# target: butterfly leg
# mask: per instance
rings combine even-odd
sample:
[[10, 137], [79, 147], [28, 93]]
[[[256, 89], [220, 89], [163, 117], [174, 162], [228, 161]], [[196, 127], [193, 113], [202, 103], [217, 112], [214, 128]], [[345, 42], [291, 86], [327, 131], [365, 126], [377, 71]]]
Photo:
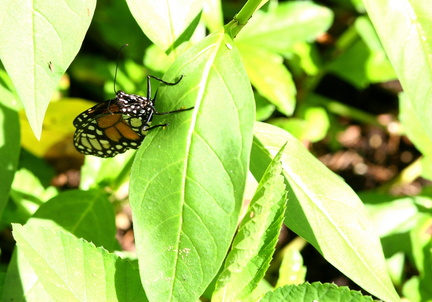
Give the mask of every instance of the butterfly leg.
[[[183, 79], [184, 75], [181, 75], [177, 81], [173, 83], [169, 82], [167, 82], [157, 77], [148, 74], [147, 79], [147, 99], [150, 100], [150, 99], [155, 103], [158, 91], [157, 90], [153, 99], [149, 98], [151, 97], [151, 85], [150, 78], [152, 78], [161, 82], [167, 85], [173, 86], [176, 85]], [[190, 110], [194, 108], [195, 107], [186, 108], [165, 112], [157, 112], [155, 108], [153, 107], [152, 106], [153, 112], [156, 115], [164, 115], [172, 113], [180, 112]]]
[[161, 124], [152, 126], [147, 128], [147, 126], [145, 126], [143, 127], [143, 131], [147, 131], [160, 127], [164, 127], [168, 125], [167, 123], [165, 124]]
[[[147, 78], [147, 99], [150, 100], [151, 98], [151, 83], [150, 79], [152, 78], [161, 82], [167, 85], [172, 86], [176, 85], [183, 79], [184, 75], [181, 75], [177, 81], [173, 83], [164, 81], [160, 78], [156, 77], [152, 75], [148, 75]], [[157, 92], [157, 90], [155, 96], [152, 100], [154, 101], [156, 100]]]
[[108, 102], [107, 110], [111, 115], [115, 115], [114, 114], [111, 110], [110, 108], [112, 100], [111, 98]]
[[173, 86], [176, 85], [183, 79], [184, 75], [181, 75], [177, 81], [173, 83], [171, 82], [167, 82], [162, 79], [152, 75], [149, 75], [147, 76], [148, 80], [147, 82], [149, 83], [150, 82], [150, 78], [152, 78], [167, 85]]
[[154, 114], [157, 115], [164, 115], [174, 113], [185, 111], [191, 110], [195, 108], [193, 107], [189, 107], [191, 108], [181, 108], [176, 110], [165, 112], [159, 112], [155, 111]]

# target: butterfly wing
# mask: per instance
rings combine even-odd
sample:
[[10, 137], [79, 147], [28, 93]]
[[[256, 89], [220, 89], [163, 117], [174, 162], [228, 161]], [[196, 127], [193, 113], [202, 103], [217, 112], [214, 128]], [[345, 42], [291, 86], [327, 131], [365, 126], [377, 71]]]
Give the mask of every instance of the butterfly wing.
[[130, 149], [137, 149], [140, 145], [145, 136], [144, 127], [146, 124], [140, 116], [132, 116], [122, 113], [116, 98], [96, 105], [77, 116], [73, 123], [76, 128], [74, 139], [74, 144], [77, 150], [82, 153], [88, 155], [92, 155], [100, 157], [113, 157]]

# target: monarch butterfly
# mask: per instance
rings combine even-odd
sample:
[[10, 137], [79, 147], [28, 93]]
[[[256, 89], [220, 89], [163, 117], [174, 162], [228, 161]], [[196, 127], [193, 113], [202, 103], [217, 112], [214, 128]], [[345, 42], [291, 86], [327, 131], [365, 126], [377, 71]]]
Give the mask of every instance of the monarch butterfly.
[[[178, 84], [182, 80], [183, 75], [174, 83], [167, 82], [152, 75], [147, 75], [147, 97], [134, 94], [128, 94], [122, 91], [117, 91], [115, 98], [96, 105], [78, 115], [74, 120], [73, 124], [76, 128], [74, 136], [74, 144], [77, 150], [82, 153], [88, 155], [92, 155], [104, 158], [113, 157], [130, 149], [138, 149], [148, 131], [157, 127], [166, 126], [165, 124], [150, 126], [150, 123], [154, 115], [161, 115], [185, 111], [193, 109], [194, 107], [165, 112], [158, 112], [154, 106], [156, 95], [152, 100], [150, 78], [155, 79], [167, 85], [173, 86]], [[115, 78], [117, 73], [117, 66], [116, 68]]]

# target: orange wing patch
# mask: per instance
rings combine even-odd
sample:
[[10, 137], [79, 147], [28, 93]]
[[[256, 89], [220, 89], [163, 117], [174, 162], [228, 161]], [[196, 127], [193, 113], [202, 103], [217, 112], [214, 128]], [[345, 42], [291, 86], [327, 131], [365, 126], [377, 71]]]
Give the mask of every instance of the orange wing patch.
[[137, 140], [142, 138], [126, 123], [123, 119], [122, 122], [116, 125], [116, 129], [120, 132], [122, 136], [129, 140]]
[[106, 114], [108, 115], [104, 115], [96, 120], [99, 127], [103, 129], [111, 127], [118, 123], [122, 120], [122, 115], [120, 114]]
[[104, 133], [108, 139], [115, 142], [119, 142], [123, 138], [134, 141], [143, 139], [126, 123], [121, 114], [114, 114], [112, 115], [107, 115], [100, 117], [97, 121], [98, 126], [103, 129]]

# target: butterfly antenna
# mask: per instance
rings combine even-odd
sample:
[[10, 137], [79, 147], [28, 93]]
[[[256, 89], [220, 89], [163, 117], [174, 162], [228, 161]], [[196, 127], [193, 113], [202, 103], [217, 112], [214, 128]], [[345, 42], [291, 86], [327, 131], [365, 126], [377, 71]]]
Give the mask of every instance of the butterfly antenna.
[[115, 72], [114, 79], [114, 94], [118, 93], [117, 92], [116, 87], [116, 80], [118, 69], [119, 63], [121, 52], [125, 47], [130, 46], [127, 44], [123, 45], [119, 50], [117, 60]]

